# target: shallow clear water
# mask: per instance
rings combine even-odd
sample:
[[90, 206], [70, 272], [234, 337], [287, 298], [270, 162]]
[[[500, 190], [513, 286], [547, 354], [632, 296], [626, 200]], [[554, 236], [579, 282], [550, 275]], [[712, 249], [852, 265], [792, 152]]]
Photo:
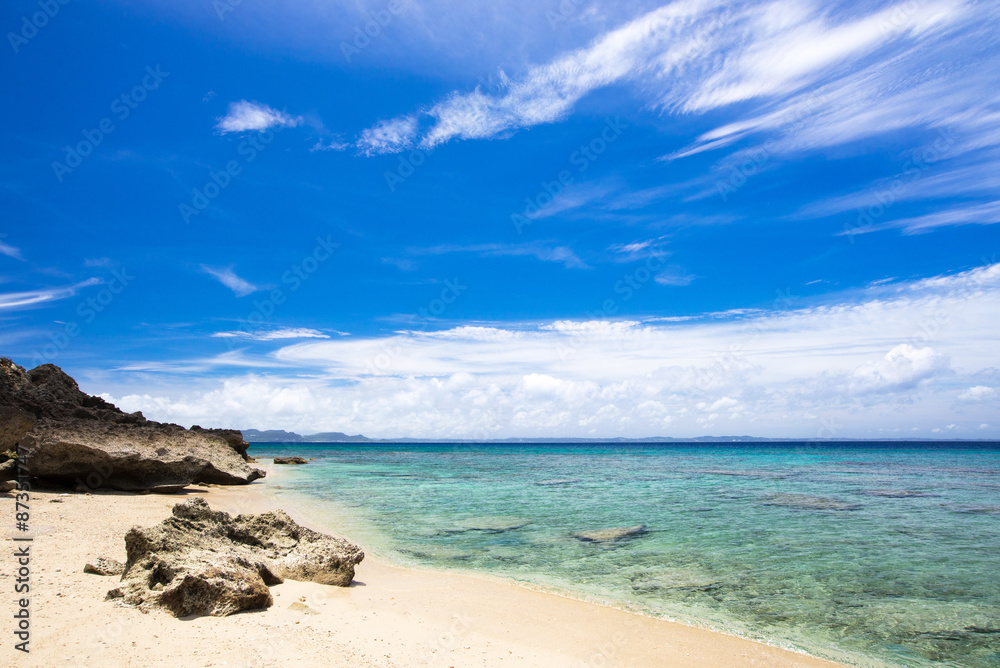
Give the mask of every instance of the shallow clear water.
[[[864, 664], [1000, 666], [1000, 444], [791, 444], [577, 445], [423, 445], [255, 444], [250, 452], [261, 458], [290, 453], [315, 458], [309, 465], [276, 470], [277, 494], [291, 497], [370, 550], [404, 563], [478, 571], [569, 591], [655, 614], [696, 622], [801, 648], [818, 655]], [[640, 526], [646, 529], [616, 540], [587, 540], [583, 532]]]

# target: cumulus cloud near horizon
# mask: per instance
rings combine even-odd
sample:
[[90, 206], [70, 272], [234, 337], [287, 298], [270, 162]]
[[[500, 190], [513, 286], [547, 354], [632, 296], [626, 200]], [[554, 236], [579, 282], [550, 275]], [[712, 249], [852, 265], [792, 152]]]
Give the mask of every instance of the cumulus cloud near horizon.
[[[142, 410], [152, 418], [180, 422], [283, 429], [301, 432], [344, 431], [376, 437], [497, 438], [512, 436], [623, 436], [737, 434], [789, 437], [928, 437], [949, 423], [951, 436], [989, 437], [978, 425], [995, 423], [1000, 382], [1000, 351], [995, 344], [995, 324], [1000, 318], [1000, 263], [951, 275], [871, 286], [843, 301], [779, 311], [737, 311], [682, 320], [607, 320], [464, 324], [437, 331], [401, 331], [381, 336], [303, 340], [285, 345], [267, 356], [268, 368], [234, 376], [213, 376], [186, 384], [186, 391], [150, 391], [148, 375], [142, 378], [143, 393], [120, 391], [113, 395], [125, 410]], [[219, 369], [233, 361], [219, 360]]]

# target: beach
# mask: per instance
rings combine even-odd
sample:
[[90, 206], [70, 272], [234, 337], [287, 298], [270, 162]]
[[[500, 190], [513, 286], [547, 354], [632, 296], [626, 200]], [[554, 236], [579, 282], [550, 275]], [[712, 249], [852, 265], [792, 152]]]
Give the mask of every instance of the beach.
[[[271, 587], [275, 605], [266, 610], [223, 617], [176, 618], [157, 610], [147, 613], [103, 599], [119, 578], [84, 574], [83, 565], [103, 556], [124, 561], [124, 534], [132, 525], [152, 526], [168, 516], [173, 505], [193, 496], [204, 497], [213, 508], [235, 513], [255, 513], [275, 509], [274, 502], [262, 493], [266, 481], [238, 487], [195, 485], [178, 494], [156, 494], [32, 492], [33, 523], [30, 655], [15, 651], [10, 638], [3, 643], [2, 666], [463, 666], [528, 665], [561, 666], [833, 666], [838, 664], [726, 634], [639, 615], [482, 576], [401, 567], [370, 555], [359, 565], [353, 586], [344, 588], [292, 581]], [[335, 526], [320, 526], [285, 503], [282, 508], [302, 524], [336, 535]], [[10, 583], [8, 563], [3, 564], [3, 579]], [[8, 554], [13, 543], [7, 534]]]

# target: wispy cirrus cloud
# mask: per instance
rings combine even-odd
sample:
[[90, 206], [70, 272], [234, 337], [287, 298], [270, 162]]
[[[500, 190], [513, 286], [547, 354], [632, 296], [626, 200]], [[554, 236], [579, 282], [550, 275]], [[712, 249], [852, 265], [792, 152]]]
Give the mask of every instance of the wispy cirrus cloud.
[[0, 254], [7, 256], [20, 261], [25, 261], [20, 249], [13, 246], [2, 241], [0, 241]]
[[590, 266], [567, 246], [537, 242], [521, 244], [498, 244], [444, 245], [421, 248], [411, 248], [408, 252], [412, 255], [440, 255], [456, 253], [472, 253], [488, 256], [531, 257], [544, 262], [554, 262], [564, 264], [567, 268], [586, 269]]
[[1000, 200], [981, 204], [953, 203], [936, 212], [911, 217], [901, 218], [869, 226], [853, 227], [837, 233], [841, 236], [862, 234], [890, 229], [900, 229], [907, 234], [917, 234], [927, 232], [938, 227], [965, 225], [987, 225], [1000, 223]]
[[[267, 341], [293, 339], [309, 339], [313, 338], [324, 339], [330, 339], [330, 334], [312, 328], [279, 328], [279, 329], [251, 331], [236, 330], [215, 332], [211, 336], [217, 338], [233, 338], [258, 341]], [[340, 335], [347, 335], [343, 332], [333, 331], [333, 333]]]
[[337, 152], [344, 151], [350, 148], [353, 145], [349, 143], [337, 138], [325, 142], [321, 141], [317, 142], [314, 146], [310, 148], [310, 152], [325, 151], [333, 151]]
[[213, 277], [223, 285], [233, 291], [236, 296], [241, 297], [248, 295], [262, 288], [238, 276], [231, 267], [225, 267], [221, 268], [205, 265], [201, 265], [201, 270], [205, 273]]
[[[879, 65], [899, 70], [897, 56], [969, 16], [962, 2], [892, 3], [873, 11], [836, 20], [817, 3], [781, 0], [764, 5], [729, 5], [708, 0], [681, 0], [647, 13], [596, 38], [590, 45], [561, 55], [550, 62], [529, 68], [523, 76], [512, 78], [499, 91], [457, 91], [420, 112], [423, 128], [417, 141], [417, 118], [412, 114], [378, 124], [366, 134], [405, 120], [406, 142], [374, 145], [372, 153], [397, 151], [414, 141], [427, 149], [454, 139], [484, 139], [564, 118], [583, 97], [596, 90], [625, 82], [636, 83], [655, 105], [669, 112], [700, 113], [738, 102], [757, 100], [786, 107], [799, 93], [825, 80], [843, 83], [855, 79], [848, 65], [863, 63], [887, 45], [895, 48], [876, 57]], [[700, 139], [714, 148], [761, 127], [764, 118], [782, 116], [781, 108], [771, 114], [733, 123]], [[835, 108], [836, 100], [827, 100], [825, 108]]]
[[236, 102], [230, 103], [226, 116], [219, 119], [216, 128], [221, 134], [254, 131], [260, 132], [274, 127], [295, 127], [302, 123], [302, 117], [293, 117], [285, 112], [276, 110], [265, 104], [243, 100]]
[[687, 273], [680, 266], [668, 266], [654, 277], [655, 282], [664, 285], [678, 287], [683, 287], [689, 285], [699, 277], [695, 275]]
[[395, 153], [411, 147], [418, 131], [418, 122], [415, 116], [408, 115], [381, 122], [371, 128], [365, 129], [361, 134], [356, 143], [359, 153], [369, 156], [386, 153]]
[[72, 297], [76, 295], [82, 288], [102, 284], [101, 280], [97, 278], [92, 278], [72, 285], [21, 292], [5, 293], [0, 293], [0, 309], [11, 310], [44, 304]]

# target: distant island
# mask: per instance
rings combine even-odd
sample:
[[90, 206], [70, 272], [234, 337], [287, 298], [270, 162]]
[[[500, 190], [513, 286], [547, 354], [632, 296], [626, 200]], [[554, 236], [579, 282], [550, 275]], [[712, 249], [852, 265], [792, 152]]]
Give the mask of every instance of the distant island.
[[[932, 442], [934, 439], [908, 438], [859, 439], [843, 438], [773, 438], [744, 435], [722, 436], [704, 436], [684, 438], [657, 436], [653, 437], [631, 438], [541, 437], [533, 438], [511, 437], [503, 439], [425, 439], [419, 438], [373, 439], [359, 434], [351, 435], [340, 432], [323, 432], [305, 435], [283, 430], [242, 429], [243, 438], [250, 443], [371, 443], [452, 444], [475, 443], [512, 444], [576, 444], [593, 443], [597, 444], [632, 443], [773, 443], [805, 442], [826, 443], [851, 442]], [[939, 439], [938, 442], [991, 441], [986, 439]]]
[[250, 443], [292, 443], [309, 442], [318, 443], [359, 442], [369, 442], [373, 440], [361, 435], [352, 436], [341, 432], [323, 432], [304, 436], [296, 433], [283, 430], [267, 430], [247, 429], [242, 432], [245, 440]]

